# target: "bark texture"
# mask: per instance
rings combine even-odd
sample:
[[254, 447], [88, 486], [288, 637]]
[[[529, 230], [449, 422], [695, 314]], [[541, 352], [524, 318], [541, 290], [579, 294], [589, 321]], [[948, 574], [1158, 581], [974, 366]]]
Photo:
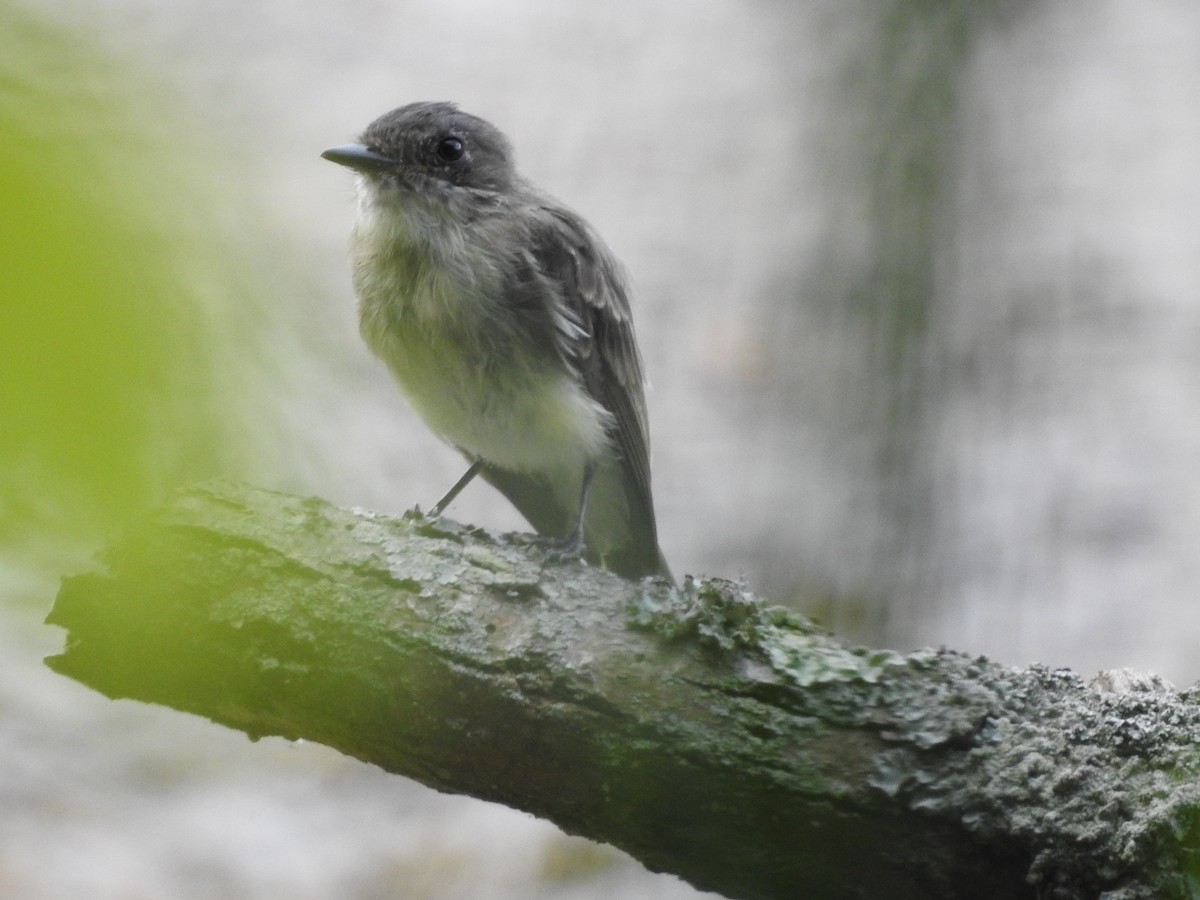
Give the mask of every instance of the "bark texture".
[[632, 583], [582, 564], [548, 564], [538, 543], [521, 535], [496, 536], [443, 519], [394, 518], [229, 483], [193, 488], [105, 551], [101, 570], [65, 579], [49, 621], [68, 629], [65, 651], [47, 663], [108, 695], [165, 704], [247, 732], [313, 740], [436, 788], [499, 802], [548, 818], [567, 831], [622, 847], [652, 869], [673, 872], [697, 886], [739, 898], [1103, 898], [1111, 899], [1200, 897], [1197, 737], [1200, 733], [1200, 698], [1152, 678], [1113, 674], [1089, 686], [1068, 670], [1018, 669], [944, 650], [899, 654], [850, 647], [725, 580]]

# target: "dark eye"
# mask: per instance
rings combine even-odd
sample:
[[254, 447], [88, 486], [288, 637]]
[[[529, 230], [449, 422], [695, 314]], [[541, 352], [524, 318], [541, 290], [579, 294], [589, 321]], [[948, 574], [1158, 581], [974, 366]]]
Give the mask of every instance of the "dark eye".
[[462, 158], [465, 152], [465, 146], [462, 140], [456, 137], [449, 136], [442, 139], [438, 144], [436, 148], [436, 153], [439, 158], [446, 162], [455, 162]]

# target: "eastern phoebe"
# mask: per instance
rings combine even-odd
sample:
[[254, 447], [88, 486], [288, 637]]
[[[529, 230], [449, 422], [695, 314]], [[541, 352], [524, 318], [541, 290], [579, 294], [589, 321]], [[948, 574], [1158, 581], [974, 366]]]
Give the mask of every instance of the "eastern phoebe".
[[465, 475], [431, 511], [437, 515], [477, 473], [501, 491], [541, 534], [559, 539], [563, 550], [630, 578], [670, 574], [658, 545], [650, 482], [647, 423], [641, 361], [634, 334], [625, 279], [614, 256], [584, 220], [516, 173], [510, 141], [492, 125], [445, 102], [422, 102], [394, 109], [369, 125], [358, 143], [329, 149], [321, 155], [358, 173], [358, 215], [351, 239], [353, 282], [359, 301], [360, 331], [371, 350], [388, 365], [406, 398], [428, 425], [472, 462]]

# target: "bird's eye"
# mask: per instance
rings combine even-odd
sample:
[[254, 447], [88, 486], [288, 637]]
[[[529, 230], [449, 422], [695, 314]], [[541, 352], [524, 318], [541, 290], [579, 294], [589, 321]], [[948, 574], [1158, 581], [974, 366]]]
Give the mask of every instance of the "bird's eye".
[[465, 152], [465, 145], [461, 139], [453, 136], [449, 136], [442, 139], [438, 144], [436, 148], [436, 153], [439, 158], [446, 162], [453, 162], [457, 161], [463, 157]]

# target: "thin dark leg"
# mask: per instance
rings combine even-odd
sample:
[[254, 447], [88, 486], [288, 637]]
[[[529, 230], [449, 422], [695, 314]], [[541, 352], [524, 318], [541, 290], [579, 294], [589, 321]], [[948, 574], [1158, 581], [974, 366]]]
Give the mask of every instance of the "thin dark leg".
[[430, 511], [429, 516], [433, 518], [440, 516], [445, 509], [479, 473], [483, 465], [483, 460], [477, 459], [471, 465], [465, 473], [435, 505]]
[[584, 523], [591, 489], [597, 466], [596, 461], [589, 461], [585, 466], [577, 515], [573, 525], [562, 541], [564, 555], [569, 555], [577, 557], [582, 556], [586, 549], [584, 533]]

